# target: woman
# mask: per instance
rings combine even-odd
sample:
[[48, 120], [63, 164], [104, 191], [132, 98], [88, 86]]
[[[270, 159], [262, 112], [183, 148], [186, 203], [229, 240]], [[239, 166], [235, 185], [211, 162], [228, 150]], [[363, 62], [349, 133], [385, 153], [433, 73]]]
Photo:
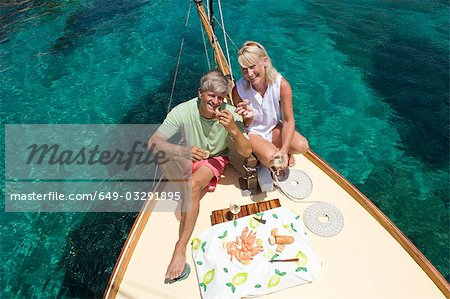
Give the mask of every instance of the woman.
[[[238, 81], [233, 89], [233, 98], [238, 104], [238, 110], [245, 110], [245, 104], [249, 105], [254, 111], [251, 119], [244, 119], [253, 151], [261, 163], [267, 167], [272, 167], [276, 157], [282, 157], [276, 159], [281, 165], [274, 165], [279, 169], [284, 169], [288, 166], [295, 166], [295, 160], [292, 154], [304, 154], [309, 148], [308, 141], [295, 130], [295, 122], [292, 104], [292, 90], [288, 81], [281, 76], [272, 65], [270, 58], [262, 45], [252, 41], [247, 41], [238, 52], [238, 59], [243, 77]], [[240, 114], [247, 115], [242, 111], [236, 111]]]

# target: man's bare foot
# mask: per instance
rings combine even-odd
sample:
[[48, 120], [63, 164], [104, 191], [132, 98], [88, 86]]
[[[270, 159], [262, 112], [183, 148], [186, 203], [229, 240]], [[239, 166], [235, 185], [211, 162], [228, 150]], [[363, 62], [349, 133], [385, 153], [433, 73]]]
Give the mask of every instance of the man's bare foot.
[[185, 266], [186, 262], [186, 254], [185, 250], [179, 250], [175, 249], [170, 263], [167, 269], [165, 277], [166, 279], [170, 279], [172, 280], [179, 277], [181, 274]]
[[290, 154], [288, 154], [288, 166], [290, 167], [294, 167], [296, 163], [296, 161], [294, 155]]

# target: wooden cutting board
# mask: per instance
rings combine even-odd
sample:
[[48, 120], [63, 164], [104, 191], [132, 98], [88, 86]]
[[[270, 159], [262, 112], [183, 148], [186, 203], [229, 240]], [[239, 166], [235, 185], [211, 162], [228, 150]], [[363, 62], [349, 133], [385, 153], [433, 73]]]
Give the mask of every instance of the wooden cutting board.
[[[271, 209], [276, 208], [281, 206], [278, 198], [272, 200], [249, 204], [242, 206], [240, 211], [237, 216], [238, 218], [246, 216]], [[212, 213], [210, 216], [212, 225], [229, 221], [233, 219], [233, 216], [229, 210], [229, 208], [224, 209], [212, 211]]]

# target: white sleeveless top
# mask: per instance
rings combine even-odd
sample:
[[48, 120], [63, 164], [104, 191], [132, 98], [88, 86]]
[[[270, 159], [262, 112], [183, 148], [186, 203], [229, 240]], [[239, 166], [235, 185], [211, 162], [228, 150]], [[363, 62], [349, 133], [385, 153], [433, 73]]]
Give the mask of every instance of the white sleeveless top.
[[250, 83], [241, 78], [236, 84], [239, 95], [242, 100], [247, 99], [249, 100], [249, 104], [252, 108], [255, 114], [254, 120], [246, 129], [248, 133], [254, 133], [269, 141], [272, 141], [272, 131], [281, 120], [280, 95], [280, 89], [282, 77], [280, 73], [274, 83], [269, 85], [263, 97], [255, 90], [253, 88]]

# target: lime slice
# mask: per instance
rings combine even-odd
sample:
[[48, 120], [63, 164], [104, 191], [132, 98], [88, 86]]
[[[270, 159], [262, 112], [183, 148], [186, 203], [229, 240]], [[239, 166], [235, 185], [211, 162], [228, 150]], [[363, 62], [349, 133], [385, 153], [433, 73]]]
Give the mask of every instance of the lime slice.
[[307, 263], [308, 259], [306, 255], [300, 251], [299, 251], [297, 255], [295, 256], [300, 260], [296, 262], [299, 267], [305, 267]]
[[201, 244], [201, 240], [198, 238], [194, 238], [192, 241], [192, 249], [197, 250], [199, 249]]
[[249, 224], [252, 230], [253, 229], [254, 229], [260, 225], [260, 222], [256, 220], [256, 219], [252, 217], [250, 220]]
[[280, 280], [280, 276], [276, 275], [274, 275], [274, 277], [273, 275], [269, 281], [268, 286], [268, 288], [274, 287], [278, 285], [281, 279]]
[[247, 275], [249, 275], [245, 272], [241, 272], [243, 273], [239, 273], [233, 277], [232, 282], [233, 285], [236, 286], [240, 285], [246, 282], [247, 280]]
[[214, 268], [212, 269], [205, 274], [203, 278], [203, 283], [206, 285], [210, 284], [214, 278], [215, 270]]

